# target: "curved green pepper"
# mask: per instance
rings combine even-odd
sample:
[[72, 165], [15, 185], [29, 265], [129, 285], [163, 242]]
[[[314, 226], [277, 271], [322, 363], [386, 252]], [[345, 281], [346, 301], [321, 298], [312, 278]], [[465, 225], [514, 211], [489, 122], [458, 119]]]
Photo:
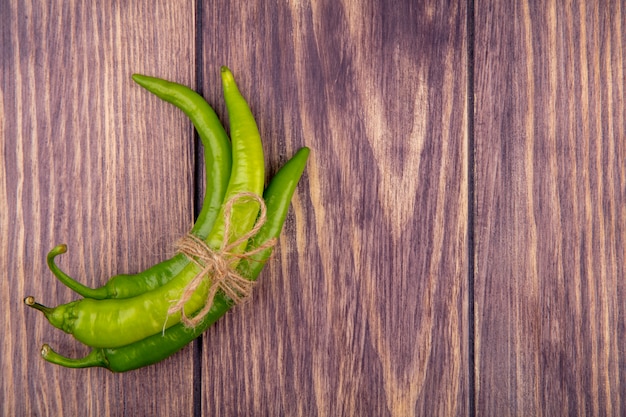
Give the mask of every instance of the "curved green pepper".
[[[149, 76], [134, 74], [132, 78], [137, 83], [163, 100], [172, 104], [181, 110], [189, 117], [197, 131], [204, 147], [206, 189], [202, 208], [190, 232], [204, 240], [212, 229], [222, 204], [230, 178], [232, 162], [231, 145], [225, 130], [213, 109], [199, 94], [184, 85]], [[111, 277], [106, 284], [97, 288], [87, 287], [69, 276], [56, 265], [55, 258], [67, 251], [67, 246], [63, 244], [55, 247], [47, 254], [47, 264], [55, 276], [65, 285], [83, 297], [96, 299], [119, 298], [128, 298], [147, 292], [163, 285], [178, 275], [190, 261], [185, 255], [178, 254], [153, 266], [146, 270], [136, 274], [121, 274]]]

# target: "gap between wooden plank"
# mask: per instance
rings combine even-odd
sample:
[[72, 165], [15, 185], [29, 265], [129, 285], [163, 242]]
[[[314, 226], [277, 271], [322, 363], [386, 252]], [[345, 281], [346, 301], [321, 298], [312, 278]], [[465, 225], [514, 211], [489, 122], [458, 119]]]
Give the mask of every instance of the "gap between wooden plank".
[[[195, 90], [202, 95], [203, 77], [203, 29], [202, 20], [203, 12], [202, 1], [197, 0], [195, 6], [195, 47], [194, 51], [195, 59]], [[202, 417], [202, 361], [203, 348], [202, 336], [193, 342], [193, 413], [194, 417]], [[194, 128], [194, 191], [193, 196], [194, 202], [195, 218], [200, 213], [203, 202], [202, 193], [203, 184], [202, 177], [204, 169], [203, 157], [201, 149], [201, 142], [197, 131]]]
[[474, 17], [475, 9], [474, 0], [467, 0], [466, 28], [467, 38], [467, 73], [468, 149], [468, 162], [467, 167], [468, 182], [467, 235], [468, 277], [468, 371], [468, 408], [470, 417], [476, 417], [475, 338], [474, 282], [475, 278], [474, 271], [474, 219], [475, 205], [474, 196], [475, 186], [474, 167], [475, 161], [474, 148], [474, 86], [474, 57], [475, 21]]

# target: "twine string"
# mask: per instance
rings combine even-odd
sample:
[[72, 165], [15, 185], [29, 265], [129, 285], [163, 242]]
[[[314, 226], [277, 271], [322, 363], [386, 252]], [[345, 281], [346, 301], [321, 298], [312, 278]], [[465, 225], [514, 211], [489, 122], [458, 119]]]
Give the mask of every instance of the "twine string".
[[[202, 239], [190, 233], [181, 238], [176, 244], [177, 252], [184, 254], [201, 268], [200, 272], [191, 280], [183, 290], [181, 297], [168, 310], [168, 316], [181, 312], [181, 322], [188, 327], [194, 327], [198, 325], [211, 309], [215, 297], [220, 290], [237, 305], [250, 296], [255, 282], [247, 279], [237, 272], [233, 264], [235, 260], [250, 259], [255, 255], [274, 246], [276, 242], [275, 238], [270, 239], [257, 247], [248, 251], [239, 252], [238, 248], [256, 235], [267, 220], [267, 208], [262, 198], [255, 193], [243, 192], [235, 195], [224, 204], [224, 232], [219, 250], [214, 250]], [[258, 218], [253, 228], [233, 241], [229, 243], [231, 228], [233, 207], [235, 203], [248, 198], [259, 203], [260, 207]], [[190, 300], [197, 289], [205, 282], [210, 284], [203, 308], [191, 317], [187, 316], [184, 310], [184, 305]]]

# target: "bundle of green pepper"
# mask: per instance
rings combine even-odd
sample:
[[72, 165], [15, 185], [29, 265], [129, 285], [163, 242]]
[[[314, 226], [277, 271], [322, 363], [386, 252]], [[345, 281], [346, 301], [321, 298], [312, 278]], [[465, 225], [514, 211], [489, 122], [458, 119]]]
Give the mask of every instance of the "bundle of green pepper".
[[[116, 275], [100, 288], [90, 288], [71, 278], [56, 265], [55, 257], [67, 251], [66, 245], [59, 245], [48, 254], [47, 263], [53, 273], [61, 282], [84, 298], [52, 308], [36, 303], [33, 297], [26, 297], [24, 301], [27, 305], [43, 312], [50, 323], [92, 348], [88, 355], [79, 359], [63, 357], [45, 344], [41, 351], [43, 358], [50, 362], [67, 367], [78, 368], [100, 366], [115, 372], [129, 371], [161, 361], [184, 347], [200, 335], [234, 305], [234, 300], [223, 291], [218, 291], [209, 299], [210, 305], [191, 327], [184, 321], [206, 307], [209, 285], [201, 285], [187, 298], [181, 311], [171, 312], [172, 301], [180, 300], [190, 283], [203, 272], [201, 264], [191, 256], [182, 252], [140, 273]], [[221, 248], [254, 230], [254, 235], [230, 252], [230, 267], [240, 276], [255, 281], [273, 250], [267, 243], [278, 237], [282, 229], [293, 193], [304, 170], [310, 149], [303, 147], [279, 170], [264, 191], [265, 174], [262, 144], [256, 123], [247, 103], [241, 94], [229, 69], [222, 66], [221, 75], [230, 126], [230, 138], [210, 105], [199, 95], [185, 86], [156, 78], [136, 74], [132, 77], [139, 85], [182, 110], [191, 120], [198, 132], [204, 148], [206, 171], [206, 191], [202, 209], [189, 235], [219, 253]], [[242, 195], [253, 195], [259, 198], [232, 201]], [[256, 224], [260, 211], [264, 219], [263, 224]]]

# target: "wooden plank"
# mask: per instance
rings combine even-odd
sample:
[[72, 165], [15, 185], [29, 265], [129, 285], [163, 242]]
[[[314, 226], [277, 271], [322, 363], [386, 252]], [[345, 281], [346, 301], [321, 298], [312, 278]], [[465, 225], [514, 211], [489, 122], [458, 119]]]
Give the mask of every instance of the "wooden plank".
[[624, 34], [626, 11], [620, 1], [548, 1], [476, 1], [475, 81], [476, 99], [475, 168], [475, 217], [476, 255], [475, 260], [476, 378], [476, 415], [580, 415], [626, 415], [624, 358], [626, 225], [626, 158], [624, 91]]
[[77, 298], [56, 281], [45, 265], [45, 253], [58, 243], [67, 242], [70, 251], [59, 259], [61, 266], [88, 285], [103, 284], [110, 274], [139, 271], [171, 254], [171, 242], [189, 229], [193, 213], [192, 177], [193, 143], [191, 124], [177, 111], [132, 83], [132, 72], [146, 72], [189, 84], [194, 82], [194, 36], [193, 32], [194, 18], [194, 2], [177, 2], [176, 8], [163, 1], [86, 3], [29, 0], [5, 2], [0, 15], [1, 40], [0, 103], [1, 136], [0, 157], [0, 269], [7, 273], [1, 281], [0, 323], [5, 333], [1, 343], [0, 415], [150, 415], [187, 416], [193, 413], [193, 356], [190, 349], [158, 366], [116, 376], [103, 369], [70, 370], [48, 364], [39, 357], [40, 344], [47, 342], [70, 357], [84, 354], [88, 351], [63, 332], [52, 328], [39, 313], [22, 305], [23, 296], [32, 295], [45, 304], [54, 305]]
[[293, 201], [292, 210], [273, 261], [269, 263], [250, 302], [236, 308], [204, 335], [202, 381], [202, 413], [215, 416], [248, 415], [318, 415], [435, 416], [468, 415], [467, 216], [467, 129], [466, 12], [464, 4], [443, 6], [436, 2], [308, 1], [269, 2], [221, 1], [206, 3], [202, 21], [204, 92], [226, 120], [219, 78], [219, 65], [230, 65], [259, 122], [270, 175], [302, 144], [312, 147], [312, 156], [306, 174]]

